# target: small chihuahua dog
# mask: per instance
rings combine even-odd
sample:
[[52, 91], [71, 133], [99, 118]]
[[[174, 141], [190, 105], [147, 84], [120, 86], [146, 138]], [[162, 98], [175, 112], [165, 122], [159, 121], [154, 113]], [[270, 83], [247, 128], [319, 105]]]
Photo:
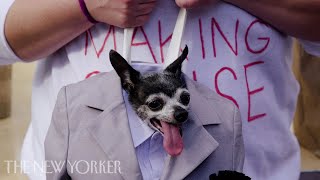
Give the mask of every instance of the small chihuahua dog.
[[168, 154], [175, 156], [180, 154], [183, 148], [182, 133], [181, 126], [188, 118], [188, 111], [190, 99], [190, 95], [183, 80], [181, 68], [183, 62], [186, 58], [188, 53], [188, 47], [186, 46], [181, 55], [171, 64], [161, 72], [149, 72], [143, 74], [131, 67], [127, 62], [120, 54], [113, 50], [110, 51], [110, 59], [111, 63], [121, 80], [122, 87], [128, 94], [129, 101], [137, 115], [150, 127], [155, 130], [160, 132], [164, 136], [163, 145]]

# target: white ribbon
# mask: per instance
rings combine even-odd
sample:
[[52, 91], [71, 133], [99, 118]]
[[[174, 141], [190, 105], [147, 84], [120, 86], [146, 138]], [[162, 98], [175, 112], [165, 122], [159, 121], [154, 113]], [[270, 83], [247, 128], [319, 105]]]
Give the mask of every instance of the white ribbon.
[[[166, 67], [176, 60], [179, 56], [180, 48], [183, 34], [187, 17], [187, 10], [183, 8], [181, 8], [178, 15], [176, 23], [174, 29], [172, 37], [167, 54], [164, 65]], [[128, 28], [124, 29], [123, 52], [122, 55], [128, 62], [130, 65], [131, 63], [131, 43], [133, 35], [134, 29], [135, 28]]]

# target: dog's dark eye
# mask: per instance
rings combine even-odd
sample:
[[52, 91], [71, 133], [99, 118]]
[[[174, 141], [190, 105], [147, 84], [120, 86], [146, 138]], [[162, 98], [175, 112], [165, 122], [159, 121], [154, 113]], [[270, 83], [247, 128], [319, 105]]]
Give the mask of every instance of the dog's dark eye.
[[186, 106], [187, 105], [189, 104], [190, 100], [190, 94], [186, 92], [183, 92], [180, 96], [180, 100], [182, 104]]
[[163, 106], [163, 101], [160, 99], [156, 99], [148, 103], [148, 107], [152, 110], [154, 111], [161, 110]]

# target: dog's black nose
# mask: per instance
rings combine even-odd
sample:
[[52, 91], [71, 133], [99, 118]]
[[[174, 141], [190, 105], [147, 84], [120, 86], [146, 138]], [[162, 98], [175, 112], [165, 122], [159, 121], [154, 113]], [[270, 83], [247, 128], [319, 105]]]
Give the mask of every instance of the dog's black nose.
[[188, 117], [188, 112], [184, 109], [180, 107], [176, 107], [175, 110], [174, 114], [174, 118], [179, 122], [181, 123], [186, 121]]

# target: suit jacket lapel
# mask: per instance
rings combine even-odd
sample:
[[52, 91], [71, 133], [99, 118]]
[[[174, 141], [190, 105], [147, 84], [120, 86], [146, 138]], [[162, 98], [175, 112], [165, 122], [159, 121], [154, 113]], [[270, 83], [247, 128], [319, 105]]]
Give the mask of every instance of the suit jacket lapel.
[[165, 167], [161, 179], [164, 180], [172, 180], [183, 179], [201, 164], [208, 156], [212, 154], [219, 144], [207, 131], [202, 125], [215, 124], [220, 124], [221, 120], [217, 112], [210, 106], [210, 102], [206, 96], [209, 93], [213, 93], [209, 89], [198, 84], [186, 77], [185, 78], [191, 97], [189, 119], [183, 126], [183, 136], [184, 148], [182, 152], [179, 156], [175, 157], [168, 156], [168, 157], [165, 163]]
[[[93, 96], [98, 97], [90, 100], [87, 105], [92, 108], [104, 111], [92, 122], [88, 128], [88, 130], [94, 139], [106, 154], [108, 160], [113, 160], [120, 161], [121, 175], [124, 179], [131, 180], [138, 180], [142, 179], [142, 177], [139, 166], [136, 156], [131, 134], [128, 122], [127, 114], [122, 94], [122, 90], [120, 80], [114, 71], [102, 76], [107, 79], [102, 82], [105, 88], [99, 89], [98, 93], [102, 94]], [[112, 92], [108, 91], [108, 87], [112, 87]]]
[[189, 174], [198, 166], [218, 147], [218, 143], [205, 129], [202, 125], [194, 124], [197, 122], [193, 120], [194, 114], [193, 117], [190, 117], [189, 122], [185, 124], [183, 131], [184, 132], [183, 136], [184, 148], [182, 152], [179, 156], [175, 157], [169, 156], [166, 161], [164, 170], [161, 179], [164, 180], [172, 180], [183, 179]]

